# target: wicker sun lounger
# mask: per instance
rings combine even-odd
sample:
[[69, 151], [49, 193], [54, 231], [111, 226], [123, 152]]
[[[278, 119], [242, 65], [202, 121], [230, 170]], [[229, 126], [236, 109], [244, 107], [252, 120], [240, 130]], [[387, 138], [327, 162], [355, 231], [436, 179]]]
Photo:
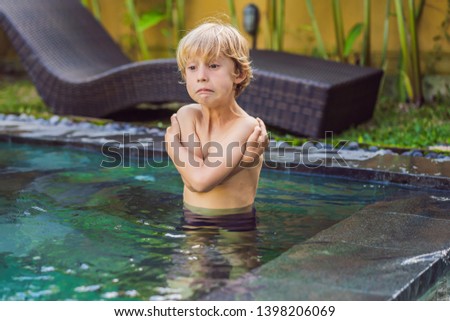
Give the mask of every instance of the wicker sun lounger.
[[187, 102], [191, 101], [184, 86], [178, 83], [180, 79], [175, 59], [160, 59], [133, 63], [126, 57], [104, 29], [80, 3], [80, 0], [0, 0], [0, 25], [11, 41], [25, 68], [45, 103], [57, 114], [72, 114], [90, 116], [104, 116], [143, 102], [170, 102], [174, 101]]
[[[184, 85], [177, 84], [180, 78], [175, 59], [164, 59], [133, 63], [125, 56], [103, 28], [81, 4], [79, 0], [0, 0], [0, 25], [9, 37], [30, 77], [44, 101], [58, 114], [72, 114], [90, 116], [105, 116], [143, 102], [191, 102]], [[325, 131], [339, 131], [370, 118], [375, 104], [382, 71], [286, 53], [263, 51], [253, 51], [251, 55], [255, 68], [255, 79], [239, 98], [241, 105], [253, 115], [261, 117], [267, 124], [298, 134], [313, 137], [323, 137]]]
[[254, 69], [254, 79], [250, 85], [239, 98], [239, 102], [250, 114], [261, 117], [268, 124], [301, 135], [311, 137], [325, 137], [325, 131], [339, 132], [354, 124], [358, 124], [371, 118], [377, 98], [382, 71], [377, 69], [329, 61], [321, 59], [279, 52], [257, 50], [251, 52]]

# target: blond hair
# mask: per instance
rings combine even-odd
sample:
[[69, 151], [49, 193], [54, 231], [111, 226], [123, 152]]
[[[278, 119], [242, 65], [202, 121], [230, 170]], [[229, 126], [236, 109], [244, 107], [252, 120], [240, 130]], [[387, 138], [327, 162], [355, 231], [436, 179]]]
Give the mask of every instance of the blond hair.
[[178, 67], [184, 81], [186, 74], [186, 67], [188, 60], [194, 57], [200, 57], [207, 61], [211, 61], [217, 58], [221, 55], [232, 59], [235, 67], [234, 77], [243, 76], [243, 81], [236, 85], [235, 93], [235, 97], [239, 96], [242, 92], [249, 84], [253, 76], [251, 65], [249, 58], [249, 50], [247, 41], [240, 33], [237, 29], [229, 24], [218, 21], [211, 21], [203, 23], [184, 36], [179, 43], [177, 51], [177, 59]]

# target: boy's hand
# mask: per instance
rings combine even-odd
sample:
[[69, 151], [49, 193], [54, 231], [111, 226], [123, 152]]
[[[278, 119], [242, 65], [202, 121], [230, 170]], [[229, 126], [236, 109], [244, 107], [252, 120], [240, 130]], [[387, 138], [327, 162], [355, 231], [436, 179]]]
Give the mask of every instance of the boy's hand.
[[171, 116], [171, 126], [170, 126], [166, 129], [165, 140], [167, 142], [172, 142], [176, 140], [180, 141], [180, 132], [181, 132], [176, 113]]
[[269, 140], [264, 122], [261, 119], [257, 118], [258, 124], [253, 131], [247, 140], [245, 152], [241, 161], [240, 165], [243, 167], [251, 167], [255, 166], [259, 163], [260, 157], [263, 153], [265, 149], [269, 144]]
[[255, 118], [258, 122], [258, 126], [255, 126], [255, 128], [251, 135], [249, 137], [247, 141], [246, 149], [246, 153], [245, 154], [253, 153], [257, 153], [258, 155], [262, 155], [262, 154], [269, 144], [269, 140], [266, 128], [264, 122], [259, 118]]
[[180, 127], [177, 118], [176, 114], [171, 115], [171, 126], [169, 126], [166, 130], [165, 138], [166, 150], [169, 156], [173, 161], [175, 159], [174, 158], [176, 146], [180, 145]]
[[262, 152], [269, 146], [269, 138], [267, 132], [266, 127], [264, 123], [260, 118], [256, 118], [258, 122], [261, 129], [261, 132], [259, 138], [258, 136], [258, 141], [263, 149]]

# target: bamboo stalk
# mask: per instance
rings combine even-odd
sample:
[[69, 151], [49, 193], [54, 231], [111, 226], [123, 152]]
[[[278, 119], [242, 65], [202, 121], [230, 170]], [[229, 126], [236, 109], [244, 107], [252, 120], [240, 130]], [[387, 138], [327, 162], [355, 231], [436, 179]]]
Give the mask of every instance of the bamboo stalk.
[[126, 5], [127, 9], [132, 21], [135, 32], [137, 37], [138, 43], [140, 50], [142, 60], [143, 59], [149, 59], [149, 53], [145, 40], [143, 32], [140, 32], [138, 27], [139, 25], [139, 17], [137, 14], [133, 0], [126, 0]]
[[310, 16], [311, 22], [315, 36], [317, 43], [319, 53], [324, 59], [328, 59], [328, 55], [327, 55], [323, 41], [318, 25], [317, 20], [315, 17], [313, 6], [311, 0], [306, 0], [306, 3], [309, 16]]
[[370, 65], [371, 61], [370, 60], [370, 55], [371, 49], [370, 43], [371, 37], [370, 38], [371, 27], [371, 9], [370, 11], [371, 1], [369, 0], [364, 0], [364, 30], [363, 41], [362, 50], [361, 61], [361, 65]]
[[277, 7], [277, 1], [275, 0], [271, 0], [270, 2], [269, 13], [269, 17], [270, 17], [269, 21], [271, 37], [271, 48], [274, 50], [278, 50], [278, 40], [276, 30], [276, 21], [277, 15], [276, 17]]
[[416, 13], [414, 0], [409, 0], [409, 21], [410, 33], [411, 49], [412, 79], [413, 83], [412, 85], [414, 89], [414, 101], [416, 105], [420, 106], [423, 102], [421, 83], [419, 53], [417, 40], [416, 23]]
[[[404, 18], [403, 17], [403, 9], [402, 0], [395, 0], [395, 3], [397, 20], [401, 50], [403, 62], [402, 69], [405, 75], [408, 75], [411, 67], [410, 57], [408, 51], [407, 38]], [[412, 100], [415, 98], [408, 92], [409, 99]]]
[[168, 52], [170, 54], [174, 53], [172, 51], [176, 46], [176, 36], [174, 31], [174, 27], [172, 13], [173, 4], [173, 0], [165, 0], [165, 7], [166, 11], [165, 13], [166, 17], [169, 27], [167, 31], [171, 44], [169, 44]]
[[399, 101], [403, 101], [401, 102], [407, 101], [409, 94], [407, 94], [407, 89], [406, 91], [407, 86], [405, 82], [404, 71], [404, 60], [402, 55], [400, 55], [398, 61], [398, 68], [397, 68], [399, 71], [397, 75], [397, 83], [398, 89]]
[[346, 61], [346, 58], [344, 56], [344, 48], [345, 40], [343, 23], [341, 6], [340, 5], [340, 0], [332, 0], [333, 15], [334, 21], [334, 25], [336, 41], [337, 49], [337, 53], [340, 61]]
[[81, 0], [82, 5], [86, 8], [92, 11], [93, 14], [96, 19], [100, 21], [101, 19], [101, 13], [100, 6], [98, 0]]
[[178, 29], [179, 23], [178, 9], [177, 4], [177, 0], [174, 0], [174, 2], [172, 5], [171, 10], [172, 22], [172, 26], [173, 30], [172, 30], [174, 38], [173, 37], [174, 43], [174, 48], [176, 48], [179, 41]]
[[236, 27], [238, 27], [238, 22], [237, 17], [235, 4], [234, 0], [228, 0], [228, 5], [230, 13], [231, 19], [232, 24]]
[[424, 9], [425, 1], [426, 0], [420, 0], [419, 4], [416, 11], [415, 12], [415, 16], [416, 24], [422, 15], [423, 9]]
[[101, 21], [101, 12], [100, 5], [98, 0], [91, 0], [91, 2], [93, 10], [94, 15], [97, 19], [97, 20]]
[[176, 34], [176, 39], [177, 41], [176, 45], [178, 45], [178, 43], [181, 39], [182, 33], [182, 31], [185, 31], [185, 0], [176, 0], [176, 7], [178, 19], [177, 24], [177, 30], [175, 30]]
[[404, 90], [406, 91], [408, 97], [413, 97], [414, 95], [414, 89], [411, 83], [410, 77], [408, 75], [404, 70], [400, 70], [400, 75], [403, 81]]
[[276, 30], [277, 34], [277, 44], [278, 50], [283, 50], [284, 38], [284, 30], [285, 10], [285, 0], [279, 0], [279, 5], [277, 8], [277, 20], [276, 22], [277, 26]]
[[263, 21], [266, 32], [263, 34], [265, 35], [264, 39], [265, 43], [265, 47], [269, 49], [272, 49], [272, 34], [270, 22], [271, 17], [270, 16], [271, 9], [270, 4], [270, 0], [266, 0], [266, 9], [267, 7], [266, 13], [263, 17]]
[[387, 0], [386, 3], [385, 16], [384, 23], [383, 38], [381, 56], [381, 62], [380, 66], [383, 71], [384, 71], [383, 76], [381, 80], [379, 94], [380, 95], [382, 94], [384, 87], [386, 78], [386, 74], [388, 65], [387, 58], [387, 50], [389, 35], [389, 29], [390, 25], [389, 21], [390, 17], [391, 0]]
[[387, 0], [386, 2], [385, 17], [384, 24], [383, 39], [381, 55], [381, 67], [386, 73], [387, 65], [387, 50], [389, 34], [389, 23], [390, 15], [391, 0]]

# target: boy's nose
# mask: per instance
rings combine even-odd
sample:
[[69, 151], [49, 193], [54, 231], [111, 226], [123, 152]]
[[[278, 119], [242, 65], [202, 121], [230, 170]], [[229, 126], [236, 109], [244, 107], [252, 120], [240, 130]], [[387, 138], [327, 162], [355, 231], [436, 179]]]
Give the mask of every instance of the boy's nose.
[[205, 67], [201, 66], [200, 68], [199, 66], [197, 77], [197, 82], [203, 82], [207, 81], [207, 71]]

